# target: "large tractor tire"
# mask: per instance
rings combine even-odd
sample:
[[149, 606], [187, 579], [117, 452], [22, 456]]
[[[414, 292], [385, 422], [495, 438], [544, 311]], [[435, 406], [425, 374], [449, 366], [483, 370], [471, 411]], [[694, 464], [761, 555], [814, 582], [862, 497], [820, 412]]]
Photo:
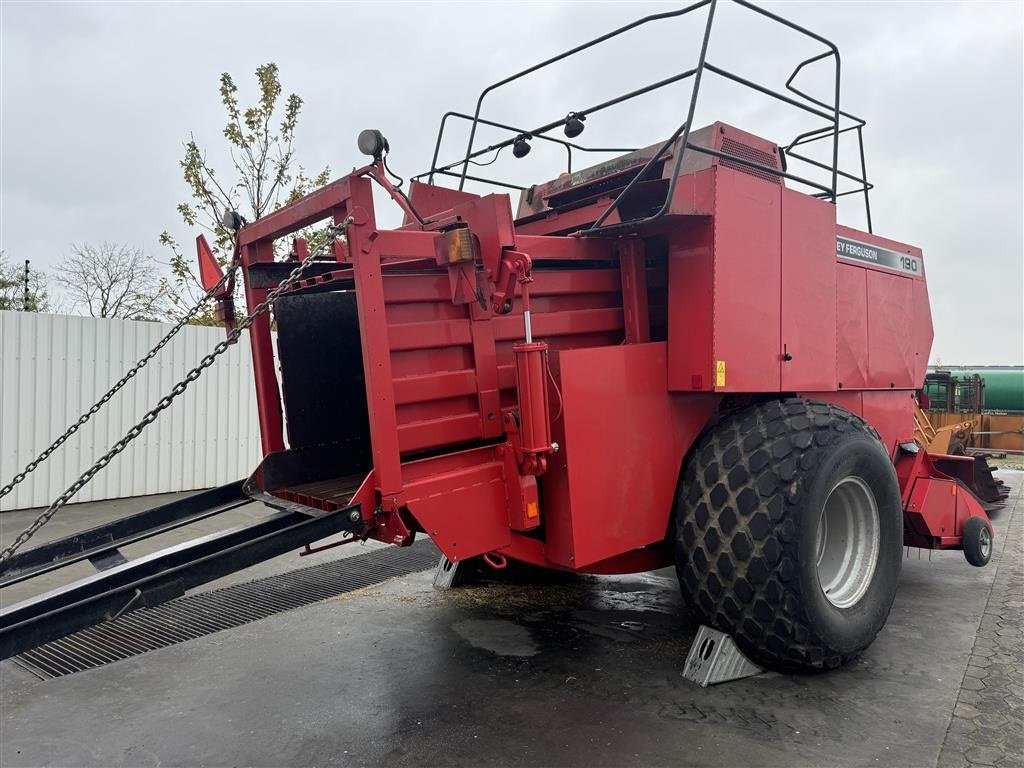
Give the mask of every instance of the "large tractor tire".
[[870, 644], [885, 623], [894, 598], [902, 560], [902, 519], [900, 493], [894, 467], [876, 432], [860, 418], [836, 406], [793, 398], [762, 403], [725, 415], [702, 435], [685, 465], [676, 504], [676, 565], [684, 599], [703, 622], [731, 635], [746, 654], [761, 665], [783, 672], [830, 670], [850, 660]]

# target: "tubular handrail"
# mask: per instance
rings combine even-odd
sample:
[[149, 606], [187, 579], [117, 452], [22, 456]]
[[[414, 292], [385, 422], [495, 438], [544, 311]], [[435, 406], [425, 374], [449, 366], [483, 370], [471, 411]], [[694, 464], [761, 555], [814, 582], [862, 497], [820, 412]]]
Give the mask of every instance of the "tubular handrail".
[[[586, 152], [607, 152], [626, 153], [636, 151], [637, 148], [598, 148], [586, 147], [573, 142], [540, 133], [535, 133], [523, 128], [490, 120], [479, 118], [479, 123], [511, 132], [517, 137], [526, 135], [562, 145], [567, 148], [567, 173], [572, 171], [572, 149]], [[438, 168], [437, 163], [445, 125], [449, 117], [470, 121], [474, 120], [473, 116], [450, 110], [443, 115], [436, 142], [430, 170], [412, 177], [416, 179], [427, 177], [428, 183], [432, 183], [434, 174], [450, 170], [464, 163], [467, 159], [455, 161]], [[515, 138], [496, 144], [474, 152], [468, 160], [499, 150], [515, 142]], [[443, 174], [460, 178], [462, 174], [449, 174]], [[501, 184], [500, 182], [483, 180], [489, 183]]]
[[[611, 31], [505, 78], [484, 88], [478, 98], [474, 114], [474, 121], [467, 144], [466, 157], [463, 164], [463, 176], [468, 170], [468, 156], [472, 154], [477, 125], [484, 100], [489, 93], [536, 71], [614, 38], [628, 31], [652, 22], [681, 16], [705, 5], [714, 4], [718, 0], [702, 0], [686, 8], [647, 16]], [[459, 190], [463, 189], [464, 181], [460, 181]], [[564, 120], [555, 124], [563, 124]]]
[[[737, 4], [824, 45], [828, 49], [798, 63], [785, 82], [785, 88], [791, 95], [777, 91], [707, 62], [707, 52], [718, 0], [701, 0], [682, 9], [649, 15], [592, 39], [489, 85], [480, 92], [473, 115], [450, 111], [442, 117], [430, 169], [414, 178], [426, 177], [432, 182], [436, 174], [459, 178], [458, 190], [463, 190], [466, 181], [477, 181], [514, 189], [524, 187], [469, 174], [469, 167], [474, 159], [511, 145], [522, 138], [536, 138], [566, 146], [568, 172], [572, 171], [573, 150], [585, 152], [629, 152], [633, 149], [593, 148], [548, 135], [550, 131], [563, 126], [575, 115], [589, 115], [666, 86], [692, 78], [691, 92], [686, 119], [617, 196], [585, 234], [603, 233], [654, 221], [666, 214], [669, 209], [684, 155], [691, 150], [723, 158], [747, 167], [769, 172], [818, 190], [814, 195], [835, 203], [839, 197], [855, 193], [863, 193], [869, 232], [871, 228], [869, 192], [873, 187], [867, 180], [862, 131], [866, 121], [840, 108], [841, 58], [837, 47], [828, 39], [746, 0], [732, 0]], [[483, 102], [493, 91], [549, 66], [646, 24], [680, 17], [704, 7], [708, 8], [700, 52], [696, 66], [568, 115], [530, 130], [481, 118]], [[828, 186], [793, 174], [786, 168], [769, 168], [729, 153], [719, 152], [691, 144], [689, 137], [704, 71], [754, 90], [826, 121], [824, 125], [800, 134], [781, 150], [783, 156], [831, 173], [831, 182]], [[606, 220], [681, 136], [664, 204], [655, 214], [639, 219], [605, 225]], [[805, 67], [829, 59], [834, 61], [834, 87], [832, 104], [811, 96], [793, 84]], [[440, 166], [436, 165], [449, 117], [472, 122], [466, 151], [462, 159]], [[839, 139], [842, 134], [856, 130], [861, 164], [860, 177], [839, 169]], [[831, 165], [811, 158], [793, 148], [832, 137]], [[475, 149], [474, 144], [480, 124], [508, 131], [513, 135], [482, 149]], [[840, 178], [858, 184], [857, 188], [841, 192], [838, 188]], [[844, 119], [854, 124], [843, 126]]]

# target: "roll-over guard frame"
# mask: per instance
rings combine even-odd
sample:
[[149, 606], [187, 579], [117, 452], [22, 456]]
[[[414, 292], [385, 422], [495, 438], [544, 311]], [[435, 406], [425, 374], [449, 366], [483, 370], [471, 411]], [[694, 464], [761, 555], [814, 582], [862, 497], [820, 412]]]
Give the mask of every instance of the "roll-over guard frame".
[[[633, 99], [680, 82], [692, 81], [686, 118], [635, 178], [636, 183], [680, 137], [683, 150], [677, 153], [669, 191], [662, 207], [645, 221], [627, 222], [630, 226], [653, 222], [666, 214], [686, 151], [709, 154], [764, 171], [779, 171], [733, 153], [716, 151], [689, 140], [703, 76], [707, 72], [770, 97], [789, 106], [826, 121], [825, 125], [800, 133], [783, 149], [785, 156], [829, 173], [828, 183], [822, 183], [783, 169], [780, 175], [815, 189], [814, 195], [834, 202], [842, 195], [863, 194], [868, 232], [872, 231], [869, 193], [873, 185], [868, 181], [863, 139], [864, 120], [840, 108], [841, 58], [835, 43], [804, 27], [745, 0], [734, 0], [734, 4], [824, 46], [826, 50], [797, 63], [784, 85], [785, 93], [748, 79], [708, 61], [707, 56], [718, 0], [702, 0], [682, 9], [646, 16], [572, 48], [485, 87], [478, 97], [473, 115], [450, 111], [443, 115], [437, 136], [430, 170], [414, 178], [434, 183], [435, 175], [459, 178], [458, 190], [463, 190], [467, 181], [476, 181], [519, 190], [523, 188], [504, 181], [469, 175], [469, 167], [472, 160], [512, 145], [521, 137], [534, 137], [563, 145], [567, 152], [566, 172], [572, 174], [574, 150], [593, 153], [623, 153], [637, 149], [587, 147], [549, 134], [579, 115], [588, 116], [626, 103]], [[706, 11], [702, 42], [695, 66], [615, 97], [569, 113], [566, 117], [529, 129], [481, 118], [485, 99], [493, 92], [583, 52], [642, 27], [687, 16], [701, 10]], [[834, 67], [834, 86], [831, 103], [812, 97], [794, 85], [796, 78], [808, 66], [831, 59]], [[437, 165], [449, 118], [471, 122], [465, 156], [461, 160]], [[839, 144], [841, 134], [856, 130], [859, 154], [860, 176], [839, 168]], [[832, 138], [831, 165], [797, 152], [795, 148], [828, 138]], [[474, 148], [477, 131], [481, 124], [510, 132], [510, 137], [479, 149]], [[593, 235], [600, 229], [613, 230], [602, 225], [634, 187], [630, 183], [611, 203], [587, 232]], [[840, 192], [840, 178], [858, 185]], [[627, 223], [614, 224], [615, 229], [625, 228]]]

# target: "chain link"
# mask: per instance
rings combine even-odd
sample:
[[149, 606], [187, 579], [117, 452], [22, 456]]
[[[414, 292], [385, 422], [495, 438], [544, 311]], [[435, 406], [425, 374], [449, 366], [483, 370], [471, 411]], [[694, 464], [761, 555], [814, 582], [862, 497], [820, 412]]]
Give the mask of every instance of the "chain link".
[[0, 563], [7, 561], [83, 487], [119, 454], [179, 396], [211, 366], [252, 324], [259, 317], [267, 312], [275, 300], [298, 280], [315, 259], [332, 246], [337, 237], [344, 234], [353, 218], [349, 217], [340, 224], [330, 229], [331, 236], [297, 265], [286, 278], [267, 294], [266, 298], [238, 323], [225, 339], [221, 341], [163, 397], [142, 418], [95, 463], [83, 473], [7, 547], [0, 554]]
[[59, 437], [47, 448], [33, 460], [29, 462], [21, 472], [17, 473], [9, 483], [0, 488], [0, 500], [7, 495], [58, 448], [80, 429], [86, 423], [121, 389], [145, 367], [157, 354], [199, 311], [203, 306], [233, 275], [238, 266], [232, 266], [228, 273], [224, 274], [215, 286], [208, 291], [170, 330], [167, 334], [94, 404], [84, 413]]

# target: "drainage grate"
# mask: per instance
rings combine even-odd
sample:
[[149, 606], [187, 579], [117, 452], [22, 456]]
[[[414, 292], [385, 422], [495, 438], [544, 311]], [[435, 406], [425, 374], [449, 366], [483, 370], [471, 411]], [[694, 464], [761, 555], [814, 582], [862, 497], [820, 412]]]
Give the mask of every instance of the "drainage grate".
[[422, 541], [411, 547], [382, 549], [208, 592], [185, 596], [151, 608], [142, 608], [12, 657], [12, 661], [40, 679], [49, 679], [79, 672], [230, 628], [401, 576], [435, 567], [439, 556], [437, 548], [429, 541]]

